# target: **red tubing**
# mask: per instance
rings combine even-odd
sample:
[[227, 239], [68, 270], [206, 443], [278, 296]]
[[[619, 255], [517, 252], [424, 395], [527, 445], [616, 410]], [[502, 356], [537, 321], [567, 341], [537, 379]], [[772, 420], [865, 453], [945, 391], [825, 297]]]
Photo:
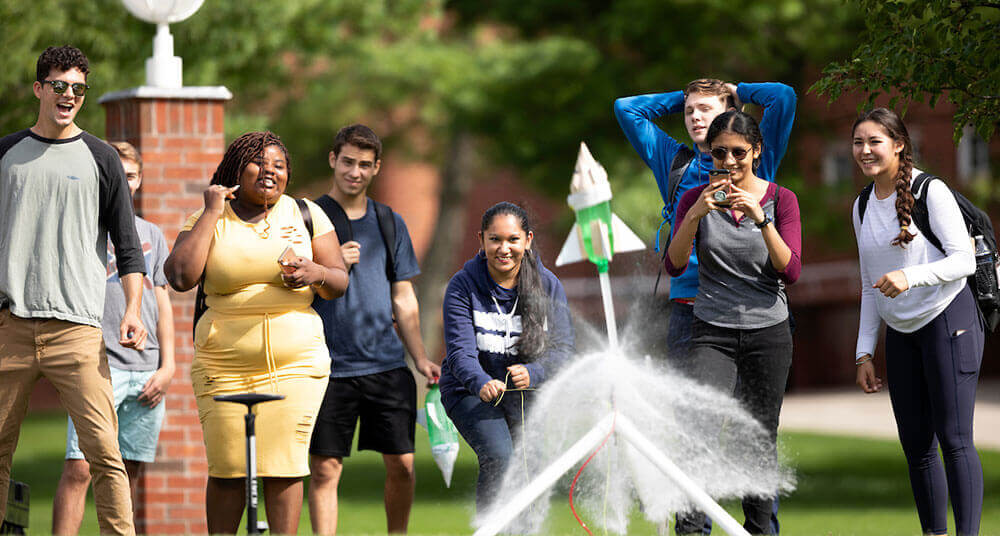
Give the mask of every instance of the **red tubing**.
[[589, 536], [593, 536], [593, 534], [577, 513], [573, 501], [574, 491], [578, 480], [584, 469], [597, 454], [605, 445], [613, 433], [615, 428], [615, 420], [617, 413], [615, 413], [615, 417], [613, 418], [612, 425], [604, 439], [601, 443], [580, 467], [574, 477], [569, 490], [569, 506], [576, 520]]

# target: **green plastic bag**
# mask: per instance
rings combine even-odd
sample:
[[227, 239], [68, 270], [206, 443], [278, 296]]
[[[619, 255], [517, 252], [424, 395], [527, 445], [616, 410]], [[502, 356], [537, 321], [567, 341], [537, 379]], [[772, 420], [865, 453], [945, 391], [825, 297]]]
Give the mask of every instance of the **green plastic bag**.
[[438, 385], [431, 385], [425, 399], [425, 419], [423, 423], [427, 429], [433, 457], [442, 474], [447, 487], [449, 488], [459, 449], [458, 431], [446, 413], [442, 403]]

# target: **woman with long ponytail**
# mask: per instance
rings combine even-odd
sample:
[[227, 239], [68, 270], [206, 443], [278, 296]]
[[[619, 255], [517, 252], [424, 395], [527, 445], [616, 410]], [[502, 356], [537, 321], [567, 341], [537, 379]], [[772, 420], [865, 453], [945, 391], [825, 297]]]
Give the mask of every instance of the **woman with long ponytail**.
[[[881, 322], [886, 322], [886, 366], [888, 387], [900, 439], [908, 464], [911, 483], [923, 534], [936, 535], [947, 534], [947, 504], [950, 496], [958, 535], [978, 535], [983, 499], [983, 478], [980, 460], [973, 442], [973, 410], [984, 341], [984, 323], [965, 278], [975, 271], [974, 254], [958, 204], [942, 180], [928, 180], [920, 193], [911, 191], [911, 185], [923, 173], [912, 165], [912, 144], [906, 128], [895, 112], [879, 107], [860, 116], [853, 126], [853, 155], [863, 174], [874, 181], [855, 202], [853, 220], [859, 251], [862, 285], [860, 324], [856, 351], [857, 383], [866, 394], [882, 389], [882, 380], [876, 376], [873, 358]], [[940, 248], [932, 244], [912, 221], [917, 194], [927, 206], [930, 228], [940, 241]], [[944, 460], [943, 467], [938, 451], [939, 444]]]
[[478, 457], [477, 509], [481, 514], [498, 490], [526, 411], [531, 404], [533, 392], [573, 351], [574, 335], [563, 287], [557, 278], [542, 265], [533, 247], [533, 227], [524, 208], [502, 201], [486, 211], [478, 235], [482, 249], [449, 281], [443, 305], [446, 351], [440, 381], [442, 401], [449, 416]]

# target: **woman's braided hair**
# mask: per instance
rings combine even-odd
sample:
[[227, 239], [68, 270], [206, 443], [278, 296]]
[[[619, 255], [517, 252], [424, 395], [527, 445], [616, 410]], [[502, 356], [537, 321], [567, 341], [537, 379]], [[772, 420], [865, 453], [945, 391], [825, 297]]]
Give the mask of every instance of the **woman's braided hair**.
[[246, 165], [259, 159], [263, 158], [265, 148], [272, 145], [280, 148], [284, 155], [288, 177], [291, 178], [291, 165], [287, 149], [277, 135], [269, 131], [249, 132], [235, 139], [228, 147], [221, 161], [213, 175], [210, 184], [216, 184], [227, 187], [232, 187], [238, 184], [240, 175]]
[[903, 147], [899, 154], [899, 167], [894, 179], [894, 184], [897, 195], [895, 204], [897, 212], [897, 219], [900, 225], [900, 231], [890, 244], [904, 247], [916, 236], [909, 231], [909, 226], [912, 222], [912, 212], [915, 200], [910, 189], [910, 182], [913, 166], [913, 150], [912, 143], [905, 125], [896, 113], [886, 108], [876, 108], [860, 115], [852, 128], [852, 134], [860, 123], [870, 121], [881, 126], [893, 141], [902, 143]]

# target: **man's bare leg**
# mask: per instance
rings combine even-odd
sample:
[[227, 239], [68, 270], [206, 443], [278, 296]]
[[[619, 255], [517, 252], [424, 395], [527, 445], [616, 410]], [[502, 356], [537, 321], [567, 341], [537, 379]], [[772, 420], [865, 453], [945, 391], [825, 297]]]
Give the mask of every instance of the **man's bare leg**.
[[308, 496], [312, 529], [314, 534], [324, 536], [336, 535], [338, 519], [338, 486], [343, 467], [342, 458], [314, 455], [310, 455], [310, 469], [311, 473]]

